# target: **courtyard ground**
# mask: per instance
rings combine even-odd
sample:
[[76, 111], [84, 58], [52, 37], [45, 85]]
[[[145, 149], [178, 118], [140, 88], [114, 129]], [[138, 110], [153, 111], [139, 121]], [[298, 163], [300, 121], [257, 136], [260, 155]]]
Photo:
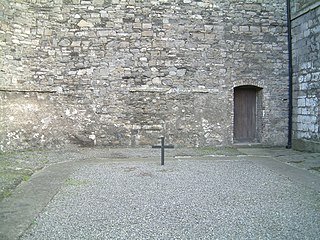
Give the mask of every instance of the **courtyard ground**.
[[40, 151], [4, 154], [0, 155], [0, 183], [2, 194], [0, 205], [0, 239], [166, 239], [317, 239], [320, 233], [320, 153], [304, 153], [282, 148], [228, 148], [174, 149], [166, 150], [165, 166], [160, 166], [160, 150], [148, 148], [115, 148], [107, 149], [75, 148], [66, 150]]

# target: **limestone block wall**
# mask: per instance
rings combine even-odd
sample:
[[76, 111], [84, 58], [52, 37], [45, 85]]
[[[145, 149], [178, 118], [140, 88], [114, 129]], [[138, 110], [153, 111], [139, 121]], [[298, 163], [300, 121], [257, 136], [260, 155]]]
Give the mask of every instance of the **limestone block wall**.
[[293, 55], [293, 67], [294, 71], [293, 80], [294, 84], [293, 87], [294, 91], [293, 96], [294, 100], [293, 123], [293, 145], [295, 149], [314, 151], [320, 151], [320, 77], [320, 5], [319, 1], [296, 1], [296, 7], [293, 11], [292, 27]]
[[233, 94], [235, 86], [252, 85], [261, 88], [259, 100], [259, 142], [270, 145], [285, 145], [287, 138], [287, 103], [288, 95], [287, 74], [286, 7], [284, 1], [276, 0], [269, 1], [259, 0], [252, 1], [218, 0], [159, 0], [155, 1], [125, 0], [5, 0], [0, 3], [1, 12], [0, 39], [0, 86], [1, 116], [0, 143], [2, 151], [32, 147], [58, 147], [71, 143], [85, 145], [117, 145], [132, 146], [157, 143], [157, 137], [165, 135], [171, 143], [182, 146], [229, 145], [233, 143]]

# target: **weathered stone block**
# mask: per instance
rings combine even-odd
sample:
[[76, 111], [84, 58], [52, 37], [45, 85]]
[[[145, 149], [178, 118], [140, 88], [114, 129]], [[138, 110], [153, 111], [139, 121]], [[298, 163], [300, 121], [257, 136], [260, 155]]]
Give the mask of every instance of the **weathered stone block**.
[[65, 38], [63, 39], [59, 42], [59, 46], [66, 47], [71, 45], [71, 41], [69, 39]]
[[83, 28], [87, 27], [90, 28], [94, 26], [93, 23], [86, 21], [82, 19], [83, 20], [79, 20], [81, 21], [77, 24], [78, 27]]
[[154, 33], [153, 31], [142, 31], [142, 37], [152, 37]]
[[94, 5], [100, 6], [104, 4], [105, 1], [103, 0], [93, 0], [92, 4], [93, 2], [93, 6]]

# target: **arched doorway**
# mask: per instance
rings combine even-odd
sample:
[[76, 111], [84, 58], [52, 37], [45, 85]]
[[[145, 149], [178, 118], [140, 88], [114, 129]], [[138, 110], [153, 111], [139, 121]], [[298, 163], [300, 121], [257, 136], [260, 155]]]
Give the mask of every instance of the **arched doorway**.
[[258, 142], [258, 133], [257, 128], [258, 130], [257, 124], [258, 120], [257, 113], [257, 100], [258, 92], [262, 89], [257, 87], [249, 85], [247, 86], [242, 86], [234, 88], [234, 143], [251, 143]]

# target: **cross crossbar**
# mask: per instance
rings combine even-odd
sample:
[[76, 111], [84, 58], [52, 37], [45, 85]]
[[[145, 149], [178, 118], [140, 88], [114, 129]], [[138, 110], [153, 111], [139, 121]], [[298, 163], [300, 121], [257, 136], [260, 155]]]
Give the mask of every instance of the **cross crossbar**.
[[[162, 146], [165, 148], [174, 148], [174, 145], [166, 145]], [[152, 148], [162, 148], [162, 147], [161, 145], [153, 145]]]
[[160, 147], [159, 145], [153, 145], [152, 148], [160, 148], [161, 150], [161, 165], [164, 165], [164, 149], [167, 148], [172, 148], [170, 149], [174, 148], [174, 145], [164, 145], [164, 137], [159, 138], [161, 139], [161, 143]]

